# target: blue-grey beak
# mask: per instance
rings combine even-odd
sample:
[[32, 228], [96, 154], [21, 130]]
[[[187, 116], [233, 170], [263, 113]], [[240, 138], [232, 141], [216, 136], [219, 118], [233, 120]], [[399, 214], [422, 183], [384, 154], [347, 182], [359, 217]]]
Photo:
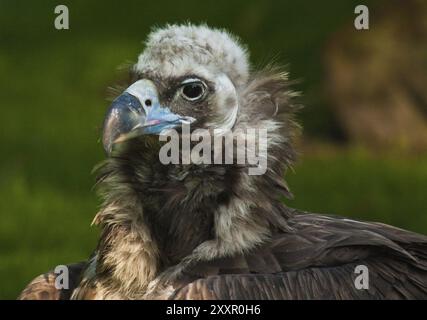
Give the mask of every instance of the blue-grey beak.
[[108, 111], [104, 122], [103, 133], [103, 142], [104, 148], [107, 154], [111, 154], [113, 148], [116, 143], [122, 142], [144, 134], [160, 134], [163, 130], [175, 128], [184, 123], [187, 124], [191, 123], [196, 119], [189, 117], [185, 117], [171, 112], [169, 108], [160, 105], [157, 89], [152, 81], [143, 79], [138, 81], [133, 84], [122, 94], [113, 101]]

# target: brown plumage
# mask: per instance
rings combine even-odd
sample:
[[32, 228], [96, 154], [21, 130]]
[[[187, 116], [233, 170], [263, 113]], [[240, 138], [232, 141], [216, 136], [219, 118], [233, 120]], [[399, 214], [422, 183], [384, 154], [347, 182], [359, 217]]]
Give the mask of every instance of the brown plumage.
[[[70, 271], [72, 287], [64, 294], [55, 289], [52, 272], [33, 281], [21, 294], [21, 299], [196, 299], [412, 299], [427, 298], [427, 237], [390, 226], [302, 212], [286, 207], [280, 199], [291, 194], [283, 178], [286, 169], [296, 159], [292, 143], [298, 129], [293, 116], [297, 109], [286, 73], [274, 68], [250, 73], [247, 68], [245, 51], [239, 47], [235, 39], [222, 32], [205, 27], [183, 26], [169, 26], [153, 33], [133, 72], [136, 79], [131, 88], [150, 88], [150, 102], [169, 106], [167, 110], [196, 120], [194, 127], [211, 129], [231, 126], [233, 131], [244, 128], [268, 128], [268, 147], [267, 170], [264, 175], [248, 175], [248, 165], [203, 164], [165, 165], [159, 161], [160, 144], [156, 135], [139, 135], [125, 141], [113, 153], [110, 124], [107, 120], [104, 132], [104, 144], [110, 157], [98, 167], [98, 189], [105, 202], [93, 221], [103, 229], [98, 246], [88, 262]], [[205, 83], [206, 93], [199, 100], [188, 103], [178, 95], [183, 78]], [[369, 271], [369, 289], [357, 289], [355, 267], [365, 265]]]

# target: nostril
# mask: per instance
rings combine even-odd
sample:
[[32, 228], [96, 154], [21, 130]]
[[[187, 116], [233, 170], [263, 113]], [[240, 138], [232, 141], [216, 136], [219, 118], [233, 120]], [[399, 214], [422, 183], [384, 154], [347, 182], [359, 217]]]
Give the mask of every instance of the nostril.
[[144, 100], [146, 101], [144, 102], [147, 107], [150, 107], [152, 105], [152, 101], [150, 99], [146, 99], [148, 100]]

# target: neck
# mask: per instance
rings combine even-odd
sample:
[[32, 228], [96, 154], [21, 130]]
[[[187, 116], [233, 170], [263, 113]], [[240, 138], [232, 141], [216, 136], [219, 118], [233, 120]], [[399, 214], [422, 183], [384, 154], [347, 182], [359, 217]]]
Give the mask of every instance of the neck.
[[130, 144], [127, 150], [118, 157], [109, 158], [99, 169], [99, 186], [104, 198], [103, 208], [96, 216], [94, 222], [101, 225], [103, 231], [98, 248], [97, 270], [112, 282], [116, 283], [116, 287], [127, 292], [144, 292], [150, 282], [163, 271], [185, 260], [207, 260], [229, 255], [244, 253], [267, 240], [276, 229], [288, 230], [286, 219], [290, 214], [280, 201], [280, 196], [288, 191], [283, 181], [283, 165], [274, 163], [270, 164], [268, 172], [262, 176], [249, 176], [247, 169], [231, 166], [163, 165], [158, 162], [158, 153], [153, 151], [153, 145], [143, 142]]

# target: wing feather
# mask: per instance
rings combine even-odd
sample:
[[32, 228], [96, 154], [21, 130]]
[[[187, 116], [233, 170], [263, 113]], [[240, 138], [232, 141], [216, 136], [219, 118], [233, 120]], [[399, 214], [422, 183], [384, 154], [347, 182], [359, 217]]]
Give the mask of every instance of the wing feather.
[[[217, 271], [216, 275], [208, 274], [176, 290], [170, 299], [423, 299], [427, 298], [427, 237], [404, 230], [378, 223], [370, 223], [335, 217], [312, 214], [298, 214], [290, 219], [290, 225], [294, 228], [294, 233], [283, 233], [275, 235], [269, 244], [243, 256], [224, 259], [214, 262]], [[359, 265], [367, 266], [369, 273], [369, 289], [357, 289], [355, 285], [356, 274], [354, 269]]]
[[[404, 262], [397, 263], [393, 260], [381, 259], [381, 261], [361, 261], [369, 268], [370, 280], [368, 289], [357, 289], [354, 282], [357, 275], [354, 272], [357, 263], [348, 264], [340, 266], [319, 268], [312, 268], [275, 274], [231, 274], [212, 276], [203, 279], [199, 279], [176, 291], [170, 298], [174, 300], [192, 300], [196, 299], [209, 300], [227, 300], [231, 299], [246, 300], [260, 299], [265, 300], [300, 299], [325, 299], [329, 300], [342, 299], [423, 299], [427, 298], [426, 275], [425, 271], [412, 268], [408, 273], [401, 271], [408, 267]], [[393, 264], [401, 270], [395, 270], [388, 265]]]

